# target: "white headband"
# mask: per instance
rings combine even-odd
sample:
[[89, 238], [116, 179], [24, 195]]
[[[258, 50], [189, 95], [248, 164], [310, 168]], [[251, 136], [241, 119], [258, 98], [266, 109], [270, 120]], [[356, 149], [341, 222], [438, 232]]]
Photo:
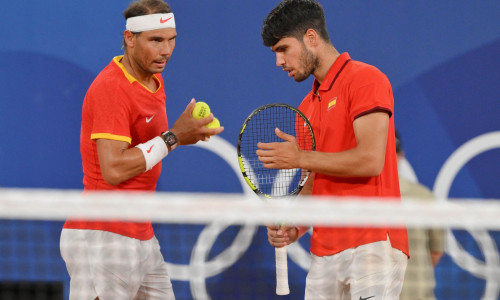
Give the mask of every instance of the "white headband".
[[126, 29], [132, 32], [140, 32], [159, 29], [168, 28], [175, 28], [175, 21], [173, 13], [161, 13], [157, 14], [153, 14], [131, 17], [126, 20]]

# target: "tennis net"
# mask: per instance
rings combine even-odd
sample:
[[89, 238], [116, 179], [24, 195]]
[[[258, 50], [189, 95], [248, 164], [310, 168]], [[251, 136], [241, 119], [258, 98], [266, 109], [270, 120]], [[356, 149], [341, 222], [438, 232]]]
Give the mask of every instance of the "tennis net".
[[[425, 290], [429, 284], [437, 299], [500, 299], [500, 258], [498, 248], [500, 241], [500, 201], [481, 199], [440, 199], [436, 202], [405, 201], [401, 203], [382, 202], [377, 199], [341, 198], [317, 198], [307, 197], [266, 201], [240, 194], [168, 193], [83, 193], [71, 190], [11, 189], [0, 189], [0, 299], [68, 299], [70, 280], [59, 250], [59, 240], [62, 226], [66, 218], [138, 220], [151, 220], [171, 277], [176, 299], [303, 299], [307, 272], [310, 263], [309, 244], [310, 232], [298, 242], [288, 246], [290, 296], [275, 296], [274, 250], [268, 243], [264, 224], [274, 223], [278, 220], [293, 224], [331, 226], [382, 226], [407, 227], [414, 243], [410, 241], [411, 260], [416, 262], [416, 272], [406, 272], [405, 285], [415, 295]], [[425, 270], [426, 259], [432, 259], [433, 249], [428, 242], [434, 238], [443, 244], [444, 253], [435, 267]], [[437, 237], [428, 237], [433, 230]]]

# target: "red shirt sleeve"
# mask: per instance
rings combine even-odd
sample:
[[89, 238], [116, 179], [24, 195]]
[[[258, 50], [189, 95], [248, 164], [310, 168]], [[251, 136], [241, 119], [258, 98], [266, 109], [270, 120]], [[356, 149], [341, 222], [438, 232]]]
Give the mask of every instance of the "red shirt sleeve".
[[350, 118], [352, 122], [359, 117], [375, 111], [386, 111], [391, 116], [392, 116], [394, 105], [392, 90], [390, 83], [386, 76], [375, 67], [370, 66], [360, 70], [353, 79], [352, 85], [351, 86], [352, 90], [349, 101], [350, 109]]
[[88, 100], [93, 117], [91, 133], [91, 139], [103, 138], [126, 141], [126, 142], [131, 143], [130, 121], [130, 113], [131, 109], [129, 105], [130, 101], [124, 101], [126, 96], [124, 95], [122, 90], [116, 84], [107, 86], [107, 82], [105, 79], [103, 82], [95, 86], [90, 93]]

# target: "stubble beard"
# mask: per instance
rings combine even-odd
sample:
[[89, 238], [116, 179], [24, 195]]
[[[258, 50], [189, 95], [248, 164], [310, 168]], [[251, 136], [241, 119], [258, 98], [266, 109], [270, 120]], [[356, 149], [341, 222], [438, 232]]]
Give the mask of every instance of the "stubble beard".
[[310, 51], [303, 45], [302, 48], [301, 59], [300, 64], [302, 68], [305, 71], [301, 72], [298, 72], [294, 77], [295, 81], [297, 82], [301, 82], [308, 78], [314, 71], [318, 66], [319, 65], [319, 61], [316, 55]]

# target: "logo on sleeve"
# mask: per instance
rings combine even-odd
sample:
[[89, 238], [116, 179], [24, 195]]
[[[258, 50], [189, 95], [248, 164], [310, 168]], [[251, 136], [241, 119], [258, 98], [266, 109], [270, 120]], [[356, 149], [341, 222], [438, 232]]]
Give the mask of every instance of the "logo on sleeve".
[[148, 123], [156, 116], [154, 115], [150, 117], [146, 117], [146, 123]]

